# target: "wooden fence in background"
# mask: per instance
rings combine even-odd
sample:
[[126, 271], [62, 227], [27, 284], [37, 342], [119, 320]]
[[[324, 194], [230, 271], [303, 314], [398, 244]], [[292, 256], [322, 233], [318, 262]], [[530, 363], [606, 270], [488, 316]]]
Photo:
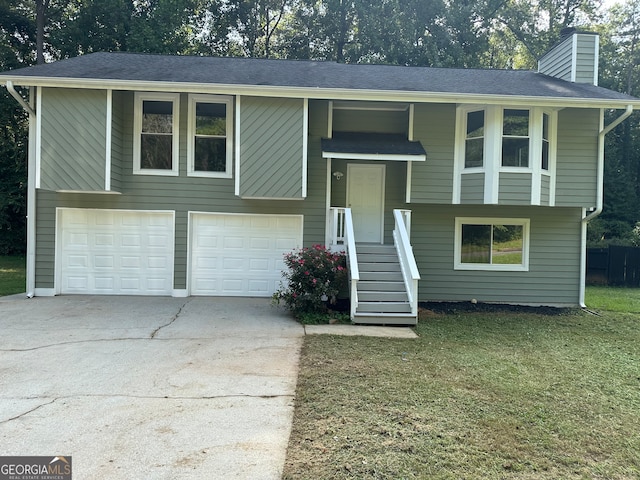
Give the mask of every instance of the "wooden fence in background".
[[640, 248], [636, 247], [610, 246], [607, 248], [587, 248], [587, 283], [609, 285], [635, 287], [640, 287]]

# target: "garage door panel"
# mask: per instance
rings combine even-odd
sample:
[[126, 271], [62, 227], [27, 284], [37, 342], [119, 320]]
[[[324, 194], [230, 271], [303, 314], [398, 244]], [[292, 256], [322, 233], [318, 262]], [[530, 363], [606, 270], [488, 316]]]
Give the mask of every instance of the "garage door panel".
[[277, 289], [282, 278], [281, 273], [284, 267], [283, 255], [289, 251], [300, 246], [302, 242], [302, 216], [197, 214], [193, 214], [191, 237], [191, 262], [190, 289], [192, 295], [266, 296], [270, 296]]
[[59, 217], [58, 234], [61, 240], [57, 261], [61, 293], [106, 294], [171, 295], [173, 286], [173, 214], [165, 212], [145, 212], [98, 210], [62, 209]]

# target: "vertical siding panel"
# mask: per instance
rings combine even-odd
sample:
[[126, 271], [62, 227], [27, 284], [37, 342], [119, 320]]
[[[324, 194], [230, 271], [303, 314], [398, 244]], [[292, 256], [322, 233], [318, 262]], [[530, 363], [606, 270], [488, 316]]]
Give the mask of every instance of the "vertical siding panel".
[[106, 120], [107, 96], [105, 90], [91, 90], [43, 88], [42, 111], [41, 187], [46, 189], [59, 190], [105, 190], [106, 138]]
[[283, 99], [243, 97], [241, 102], [240, 163], [240, 196], [247, 198], [302, 198], [303, 135], [304, 117], [303, 101], [296, 99]]

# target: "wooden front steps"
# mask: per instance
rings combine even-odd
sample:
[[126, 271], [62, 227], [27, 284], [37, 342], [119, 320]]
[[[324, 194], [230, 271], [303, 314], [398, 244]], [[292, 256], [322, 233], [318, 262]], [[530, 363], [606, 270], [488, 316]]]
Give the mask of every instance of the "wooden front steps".
[[391, 245], [371, 244], [357, 244], [356, 249], [360, 279], [357, 285], [358, 302], [353, 322], [360, 324], [395, 325], [417, 325], [417, 317], [411, 313], [411, 307], [395, 246]]

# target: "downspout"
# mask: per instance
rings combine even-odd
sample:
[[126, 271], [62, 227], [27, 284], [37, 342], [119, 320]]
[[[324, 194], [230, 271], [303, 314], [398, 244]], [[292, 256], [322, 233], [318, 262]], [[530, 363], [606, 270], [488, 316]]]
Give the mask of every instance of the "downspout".
[[586, 269], [586, 248], [587, 224], [601, 214], [603, 209], [604, 179], [604, 144], [605, 136], [633, 113], [633, 105], [627, 105], [625, 112], [612, 122], [608, 126], [604, 127], [604, 117], [603, 110], [601, 110], [600, 130], [598, 136], [597, 180], [596, 208], [582, 218], [582, 247], [581, 270], [581, 279], [579, 303], [582, 308], [586, 308], [585, 299]]
[[[22, 96], [16, 91], [11, 81], [6, 81], [6, 87], [9, 92], [29, 115], [28, 165], [27, 172], [28, 176], [27, 189], [27, 250], [26, 273], [26, 294], [27, 298], [32, 298], [35, 294], [35, 222], [36, 218], [35, 197], [36, 192], [35, 185], [35, 134], [36, 114], [32, 106], [24, 100]], [[30, 95], [30, 102], [33, 103], [33, 95]]]

